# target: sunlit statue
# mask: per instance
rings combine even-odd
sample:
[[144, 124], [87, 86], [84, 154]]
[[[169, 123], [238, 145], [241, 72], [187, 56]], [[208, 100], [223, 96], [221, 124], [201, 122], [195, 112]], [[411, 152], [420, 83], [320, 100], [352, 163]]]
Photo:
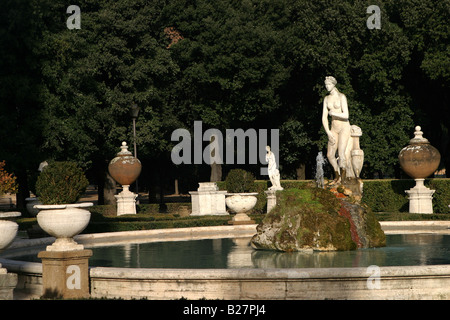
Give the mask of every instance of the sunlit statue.
[[[327, 157], [329, 162], [334, 170], [334, 183], [345, 183], [350, 178], [359, 178], [360, 173], [363, 165], [364, 154], [359, 145], [359, 138], [362, 134], [361, 130], [358, 126], [350, 125], [348, 106], [346, 96], [336, 88], [337, 80], [331, 76], [325, 77], [325, 86], [329, 93], [324, 99], [323, 103], [322, 124], [328, 136]], [[328, 117], [331, 116], [331, 127], [329, 126]]]
[[[346, 151], [347, 146], [351, 135], [351, 131], [347, 101], [346, 96], [340, 92], [336, 87], [337, 82], [335, 78], [331, 76], [327, 76], [325, 79], [325, 86], [330, 95], [325, 96], [323, 103], [322, 124], [328, 136], [327, 158], [334, 170], [335, 177], [334, 181], [338, 182], [346, 179]], [[329, 127], [328, 116], [331, 116], [331, 128]], [[338, 154], [339, 159], [336, 158], [336, 151]]]
[[280, 175], [279, 171], [277, 167], [276, 161], [274, 153], [270, 150], [270, 146], [266, 146], [266, 152], [267, 150], [266, 156], [266, 160], [268, 164], [268, 173], [272, 186], [268, 189], [271, 190], [275, 190], [273, 191], [279, 190], [283, 190], [280, 183]]

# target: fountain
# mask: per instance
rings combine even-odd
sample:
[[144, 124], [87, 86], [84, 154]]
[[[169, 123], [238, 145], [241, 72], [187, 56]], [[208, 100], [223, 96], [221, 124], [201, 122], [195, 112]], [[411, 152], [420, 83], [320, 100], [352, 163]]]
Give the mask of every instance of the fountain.
[[[364, 154], [359, 145], [359, 138], [362, 134], [360, 127], [349, 124], [349, 114], [345, 95], [339, 92], [335, 86], [337, 82], [334, 77], [326, 77], [325, 84], [327, 89], [330, 93], [324, 100], [322, 122], [328, 137], [327, 157], [335, 172], [335, 180], [325, 188], [323, 177], [323, 166], [325, 162], [321, 151], [316, 158], [316, 188], [291, 189], [282, 191], [277, 198], [277, 206], [269, 212], [257, 228], [257, 233], [252, 239], [251, 244], [256, 249], [287, 251], [336, 251], [385, 246], [385, 236], [379, 223], [372, 212], [358, 203], [362, 195], [362, 182], [359, 177], [363, 164]], [[328, 125], [328, 115], [332, 118], [331, 130]], [[339, 153], [339, 161], [335, 156]]]
[[[264, 299], [343, 299], [347, 300], [370, 299], [450, 299], [450, 266], [447, 259], [442, 259], [443, 250], [447, 251], [450, 223], [446, 221], [423, 222], [419, 225], [406, 221], [402, 222], [382, 222], [383, 228], [392, 239], [386, 248], [366, 249], [350, 251], [305, 253], [297, 252], [293, 253], [253, 250], [243, 241], [255, 233], [255, 225], [203, 227], [78, 235], [76, 240], [96, 252], [105, 245], [106, 255], [99, 255], [98, 260], [89, 272], [91, 298], [130, 299]], [[51, 238], [21, 240], [0, 255], [0, 261], [9, 272], [17, 273], [20, 280], [16, 291], [25, 297], [38, 298], [42, 292], [39, 283], [42, 273], [42, 264], [19, 258], [21, 249], [33, 256], [33, 246], [51, 243]], [[203, 254], [208, 266], [196, 266], [193, 260], [200, 258], [200, 249], [182, 250], [175, 242], [171, 246], [170, 241], [182, 241], [183, 247], [188, 245], [187, 240], [209, 239], [213, 245]], [[421, 260], [398, 261], [404, 248], [397, 245], [400, 237], [416, 247], [414, 255]], [[136, 260], [134, 266], [106, 264], [105, 257], [113, 258], [112, 245], [121, 245], [125, 250], [116, 252], [116, 262], [131, 258]], [[148, 251], [133, 252], [131, 247], [143, 249], [151, 241], [159, 248], [153, 254]], [[189, 265], [177, 266], [169, 262], [178, 258], [176, 249]], [[225, 258], [214, 256], [212, 250], [224, 250]], [[376, 279], [381, 285], [375, 290], [370, 281]], [[436, 241], [441, 242], [443, 247], [429, 248]], [[239, 242], [229, 246], [230, 238], [239, 238]], [[163, 255], [168, 258], [169, 263], [154, 264], [163, 259]], [[144, 265], [144, 258], [153, 264]], [[440, 237], [448, 238], [443, 242], [439, 241]], [[431, 256], [431, 250], [437, 255]], [[316, 260], [319, 264], [310, 264]], [[337, 263], [329, 264], [333, 260]]]

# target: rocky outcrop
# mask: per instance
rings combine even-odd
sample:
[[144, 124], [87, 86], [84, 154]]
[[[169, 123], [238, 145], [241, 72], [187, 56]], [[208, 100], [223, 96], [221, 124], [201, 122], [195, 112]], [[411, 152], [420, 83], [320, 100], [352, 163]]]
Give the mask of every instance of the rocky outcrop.
[[277, 206], [269, 212], [262, 222], [257, 227], [257, 233], [252, 239], [251, 244], [256, 249], [261, 249], [283, 251], [304, 251], [308, 252], [319, 251], [329, 251], [352, 250], [363, 248], [385, 246], [385, 235], [374, 215], [370, 210], [356, 203], [352, 203], [349, 198], [342, 194], [319, 188], [306, 188], [302, 189], [289, 189], [277, 192]]

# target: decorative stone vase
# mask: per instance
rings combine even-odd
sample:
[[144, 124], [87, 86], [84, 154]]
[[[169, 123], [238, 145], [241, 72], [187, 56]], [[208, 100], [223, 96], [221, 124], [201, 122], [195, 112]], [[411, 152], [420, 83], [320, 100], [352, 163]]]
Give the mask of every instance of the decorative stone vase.
[[410, 144], [401, 150], [398, 156], [401, 168], [411, 177], [416, 181], [415, 187], [405, 191], [409, 197], [409, 213], [433, 213], [432, 202], [432, 196], [434, 191], [424, 186], [424, 180], [434, 172], [437, 170], [440, 162], [440, 154], [437, 149], [430, 145], [429, 141], [423, 137], [423, 133], [420, 126], [415, 126], [414, 138], [410, 140]]
[[122, 142], [121, 150], [114, 159], [110, 161], [108, 168], [110, 174], [114, 180], [123, 186], [126, 185], [131, 185], [139, 177], [142, 168], [141, 163], [138, 159], [134, 157], [130, 151], [128, 151], [128, 147], [126, 142]]
[[425, 179], [436, 171], [439, 165], [441, 156], [438, 150], [430, 144], [428, 140], [423, 137], [423, 133], [420, 126], [415, 126], [415, 137], [409, 141], [409, 145], [403, 148], [400, 152], [398, 157], [399, 159], [400, 165], [407, 174], [414, 179]]
[[117, 199], [117, 215], [130, 214], [136, 214], [136, 199], [138, 195], [130, 191], [129, 190], [129, 186], [137, 179], [141, 172], [142, 166], [139, 160], [132, 155], [128, 148], [126, 142], [122, 142], [121, 150], [114, 159], [112, 159], [108, 167], [109, 172], [112, 178], [122, 186], [124, 190], [114, 197]]
[[253, 209], [257, 201], [257, 197], [258, 193], [227, 193], [225, 201], [227, 206], [231, 211], [236, 213], [236, 214], [229, 223], [232, 224], [252, 224], [255, 222], [248, 217], [247, 213]]
[[360, 147], [360, 142], [359, 140], [362, 135], [362, 131], [361, 128], [355, 125], [351, 125], [351, 131], [352, 147], [350, 155], [351, 157], [351, 167], [353, 172], [351, 173], [357, 178], [359, 178], [363, 166], [364, 160], [364, 152]]
[[351, 151], [351, 157], [352, 167], [354, 171], [356, 178], [359, 178], [363, 166], [364, 160], [364, 151], [360, 149], [356, 149]]
[[30, 197], [25, 199], [26, 201], [26, 207], [29, 214], [34, 217], [39, 213], [39, 210], [33, 207], [36, 205], [41, 204], [38, 197]]
[[91, 206], [94, 204], [89, 202], [87, 203], [65, 204], [61, 205], [35, 205], [35, 208], [40, 210], [37, 216], [38, 223], [41, 228], [50, 235], [56, 238], [55, 242], [51, 245], [47, 247], [46, 251], [64, 251], [83, 250], [84, 246], [75, 242], [74, 237], [85, 229], [89, 222], [91, 214], [86, 208]]

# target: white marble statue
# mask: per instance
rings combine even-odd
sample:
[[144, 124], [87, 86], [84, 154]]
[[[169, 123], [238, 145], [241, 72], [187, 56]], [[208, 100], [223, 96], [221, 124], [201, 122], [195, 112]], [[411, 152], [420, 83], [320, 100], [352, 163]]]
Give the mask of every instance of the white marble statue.
[[[331, 76], [327, 76], [325, 79], [325, 86], [329, 93], [324, 99], [323, 103], [322, 124], [328, 136], [327, 159], [334, 169], [335, 177], [334, 181], [337, 182], [344, 181], [346, 178], [347, 162], [351, 159], [347, 159], [348, 153], [346, 152], [351, 136], [351, 128], [349, 120], [349, 114], [346, 96], [337, 90], [336, 86], [337, 82], [335, 78]], [[328, 116], [331, 116], [331, 128], [329, 127]], [[338, 154], [338, 160], [336, 157], [336, 151]]]
[[270, 146], [266, 146], [266, 152], [267, 150], [266, 157], [266, 161], [268, 164], [268, 173], [272, 186], [268, 189], [271, 190], [283, 190], [280, 183], [280, 175], [279, 171], [277, 167], [276, 161], [274, 153], [270, 150]]

